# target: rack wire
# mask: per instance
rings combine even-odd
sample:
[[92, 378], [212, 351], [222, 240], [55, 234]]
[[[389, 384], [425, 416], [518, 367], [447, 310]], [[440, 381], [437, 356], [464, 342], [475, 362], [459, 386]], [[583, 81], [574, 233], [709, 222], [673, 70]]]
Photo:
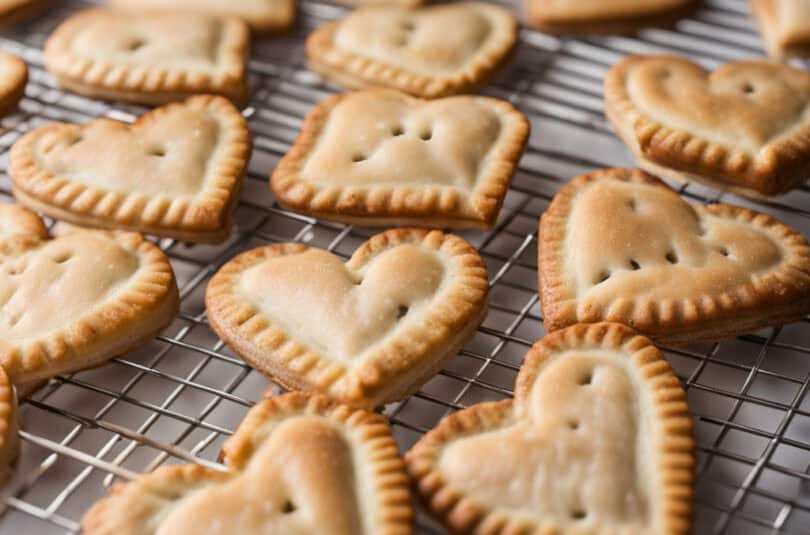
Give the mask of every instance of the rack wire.
[[[101, 367], [57, 378], [21, 405], [22, 451], [13, 479], [0, 494], [0, 533], [77, 533], [82, 513], [117, 479], [126, 480], [168, 462], [196, 462], [213, 466], [220, 446], [252, 405], [271, 384], [232, 353], [207, 325], [203, 301], [204, 286], [217, 268], [240, 251], [271, 242], [298, 241], [325, 248], [346, 257], [375, 230], [321, 221], [285, 211], [274, 203], [267, 184], [268, 173], [291, 142], [308, 108], [337, 89], [306, 69], [302, 39], [314, 26], [345, 13], [342, 7], [306, 0], [299, 3], [300, 20], [292, 34], [256, 42], [249, 67], [253, 99], [245, 110], [256, 145], [236, 214], [237, 232], [222, 246], [190, 245], [166, 239], [157, 242], [172, 260], [182, 295], [181, 310], [174, 323], [152, 342]], [[445, 414], [480, 401], [509, 397], [523, 353], [544, 333], [536, 286], [536, 223], [555, 191], [566, 179], [594, 167], [632, 164], [626, 150], [612, 133], [602, 114], [601, 81], [606, 68], [626, 53], [668, 51], [688, 55], [710, 68], [729, 60], [762, 55], [760, 41], [743, 0], [707, 0], [693, 16], [668, 29], [650, 28], [631, 36], [606, 35], [558, 38], [523, 28], [516, 54], [485, 92], [512, 101], [532, 119], [533, 133], [494, 231], [463, 233], [481, 251], [490, 272], [490, 312], [472, 340], [444, 370], [410, 398], [384, 407], [403, 451]], [[665, 351], [687, 391], [698, 443], [695, 534], [810, 534], [810, 318], [800, 322], [717, 343], [698, 344]], [[41, 47], [49, 32], [83, 2], [65, 1], [27, 24], [0, 32], [0, 47], [23, 56], [30, 66], [31, 80], [18, 110], [0, 121], [0, 195], [12, 196], [5, 171], [9, 147], [25, 132], [50, 120], [86, 121], [98, 115], [130, 121], [142, 108], [90, 100], [61, 91], [43, 69]], [[755, 207], [810, 233], [810, 188], [806, 186], [774, 201], [756, 203], [694, 184], [676, 185], [690, 202], [731, 202]], [[418, 533], [443, 533], [424, 513], [417, 521]]]

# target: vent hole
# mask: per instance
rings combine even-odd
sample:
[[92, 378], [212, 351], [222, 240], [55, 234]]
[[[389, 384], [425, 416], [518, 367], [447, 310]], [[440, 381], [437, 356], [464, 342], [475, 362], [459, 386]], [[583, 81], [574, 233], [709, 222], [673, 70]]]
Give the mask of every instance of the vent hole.
[[58, 264], [62, 264], [66, 262], [72, 257], [72, 253], [66, 252], [60, 254], [53, 259], [54, 262]]
[[676, 264], [678, 263], [678, 259], [677, 254], [673, 251], [671, 251], [666, 254], [666, 260], [671, 264]]
[[631, 258], [630, 263], [631, 269], [635, 271], [641, 269], [641, 267], [639, 263], [636, 260], [632, 259]]
[[431, 140], [432, 138], [432, 131], [428, 130], [420, 134], [420, 138], [425, 141]]
[[397, 319], [400, 319], [404, 317], [408, 313], [409, 309], [409, 307], [405, 306], [400, 306], [398, 310]]
[[83, 137], [80, 135], [76, 137], [69, 142], [69, 146], [71, 146], [75, 145], [79, 143], [83, 140]]
[[570, 420], [568, 423], [568, 427], [573, 430], [577, 430], [579, 427], [579, 422], [575, 420]]
[[127, 47], [127, 49], [131, 52], [137, 51], [145, 45], [145, 41], [141, 39], [136, 39], [132, 41], [131, 41]]
[[587, 515], [586, 511], [585, 511], [581, 509], [577, 509], [571, 512], [571, 517], [576, 520], [583, 520]]
[[404, 130], [403, 128], [398, 126], [399, 127], [395, 127], [392, 131], [392, 134], [395, 138], [404, 134]]
[[592, 384], [593, 378], [593, 374], [594, 373], [590, 372], [588, 374], [580, 378], [579, 383], [582, 386], [584, 386]]
[[166, 155], [166, 152], [164, 148], [160, 147], [155, 147], [150, 149], [147, 153], [149, 155], [158, 157], [162, 157]]
[[358, 163], [366, 160], [366, 156], [361, 154], [357, 154], [353, 156], [352, 160], [354, 163]]
[[410, 32], [414, 30], [415, 28], [415, 24], [411, 21], [403, 21], [401, 25], [402, 29], [403, 29]]
[[754, 86], [750, 83], [747, 83], [743, 85], [742, 89], [743, 93], [748, 94], [753, 94], [755, 90]]
[[599, 273], [596, 283], [597, 284], [604, 282], [609, 279], [611, 275], [610, 271], [605, 270]]
[[16, 314], [10, 318], [9, 321], [10, 326], [14, 326], [19, 323], [19, 322], [22, 318], [22, 314]]
[[627, 202], [627, 208], [631, 211], [635, 212], [637, 209], [637, 205], [635, 200], [630, 198]]
[[718, 249], [718, 252], [725, 257], [728, 257], [730, 254], [729, 250], [726, 247], [722, 247]]
[[282, 511], [284, 514], [289, 514], [295, 512], [296, 508], [294, 504], [290, 500], [286, 500], [283, 506]]

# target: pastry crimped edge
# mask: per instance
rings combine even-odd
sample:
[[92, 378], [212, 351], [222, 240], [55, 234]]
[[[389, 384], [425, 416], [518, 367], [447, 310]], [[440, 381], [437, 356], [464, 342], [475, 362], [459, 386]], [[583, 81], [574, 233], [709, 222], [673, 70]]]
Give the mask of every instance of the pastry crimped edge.
[[253, 367], [289, 389], [323, 393], [344, 403], [363, 408], [373, 408], [385, 403], [401, 399], [414, 392], [428, 379], [440, 370], [474, 332], [486, 315], [487, 275], [483, 261], [474, 248], [462, 238], [436, 230], [403, 228], [389, 230], [374, 236], [359, 246], [346, 263], [351, 268], [367, 264], [373, 257], [398, 245], [411, 244], [437, 251], [443, 250], [457, 266], [459, 273], [443, 301], [430, 304], [428, 314], [421, 320], [427, 327], [420, 329], [410, 329], [384, 341], [384, 349], [363, 358], [363, 373], [354, 370], [356, 378], [335, 392], [334, 384], [348, 373], [346, 365], [336, 360], [331, 360], [303, 344], [270, 318], [262, 314], [251, 304], [235, 296], [232, 289], [246, 270], [266, 259], [305, 252], [310, 247], [296, 243], [284, 243], [265, 246], [242, 253], [223, 266], [210, 281], [206, 290], [205, 299], [209, 323], [216, 333], [239, 355]]
[[[664, 529], [661, 535], [686, 535], [691, 526], [695, 458], [692, 425], [685, 394], [668, 363], [650, 340], [623, 325], [615, 323], [576, 324], [546, 335], [528, 350], [516, 379], [515, 397], [524, 399], [529, 396], [540, 366], [555, 353], [567, 350], [606, 348], [628, 352], [641, 384], [649, 391], [656, 422], [657, 480], [653, 486], [657, 489]], [[464, 490], [445, 480], [437, 464], [444, 447], [463, 437], [499, 429], [518, 421], [514, 412], [516, 401], [509, 399], [476, 404], [447, 416], [417, 442], [405, 455], [406, 467], [423, 502], [453, 533], [468, 534], [509, 535], [519, 533], [565, 533], [557, 526], [555, 530], [545, 523], [537, 525], [522, 518], [514, 518], [466, 495]]]
[[[608, 71], [604, 82], [605, 112], [620, 138], [628, 145], [642, 166], [658, 172], [662, 167], [668, 170], [667, 176], [683, 181], [698, 180], [749, 196], [758, 197], [779, 195], [804, 183], [810, 170], [810, 123], [792, 133], [789, 138], [767, 143], [768, 151], [762, 148], [755, 154], [702, 138], [684, 130], [667, 126], [643, 114], [632, 101], [626, 87], [625, 74], [635, 63], [661, 59], [695, 68], [697, 64], [686, 58], [673, 55], [631, 55], [619, 61]], [[757, 64], [778, 65], [766, 60], [748, 60], [727, 63], [713, 71], [702, 70], [708, 76], [730, 64]]]
[[[538, 282], [545, 326], [552, 331], [580, 322], [615, 321], [629, 325], [657, 342], [668, 344], [682, 344], [704, 340], [715, 340], [746, 333], [765, 327], [797, 320], [810, 314], [810, 246], [799, 232], [769, 215], [738, 206], [725, 204], [703, 205], [689, 204], [698, 216], [705, 214], [746, 223], [767, 235], [782, 247], [784, 257], [779, 267], [764, 275], [757, 275], [755, 281], [717, 296], [702, 295], [695, 298], [685, 297], [678, 300], [660, 301], [648, 298], [636, 301], [630, 314], [610, 312], [616, 303], [634, 299], [618, 295], [614, 301], [597, 310], [592, 309], [588, 315], [580, 314], [574, 289], [569, 287], [564, 256], [562, 249], [571, 212], [578, 194], [595, 181], [617, 178], [621, 181], [662, 187], [674, 193], [672, 189], [656, 177], [637, 169], [612, 168], [595, 170], [576, 177], [564, 185], [555, 196], [540, 220], [538, 240]], [[790, 301], [791, 296], [803, 291], [803, 298]]]
[[80, 225], [102, 228], [128, 230], [169, 237], [186, 241], [219, 243], [227, 239], [231, 232], [233, 207], [237, 200], [242, 177], [249, 159], [251, 143], [246, 122], [237, 109], [223, 97], [208, 95], [197, 95], [179, 103], [173, 103], [147, 112], [137, 118], [132, 126], [148, 121], [156, 120], [177, 108], [188, 108], [208, 111], [220, 125], [217, 146], [223, 145], [227, 147], [216, 168], [206, 171], [215, 175], [196, 195], [203, 198], [152, 196], [131, 192], [127, 193], [117, 192], [58, 176], [40, 167], [35, 151], [38, 141], [52, 130], [70, 128], [80, 132], [87, 126], [64, 123], [50, 123], [28, 132], [13, 145], [9, 157], [9, 174], [14, 194], [20, 203], [51, 217]]
[[[505, 195], [529, 134], [530, 126], [525, 116], [508, 102], [490, 97], [470, 96], [449, 97], [473, 100], [493, 109], [501, 121], [501, 132], [488, 153], [489, 162], [483, 172], [480, 168], [474, 191], [469, 194], [448, 186], [416, 184], [412, 185], [391, 185], [321, 186], [308, 181], [300, 176], [301, 170], [317, 146], [332, 112], [344, 99], [367, 95], [395, 95], [410, 103], [425, 104], [432, 102], [389, 89], [371, 89], [342, 93], [326, 98], [310, 110], [294, 143], [272, 173], [269, 183], [277, 200], [284, 208], [320, 218], [369, 226], [408, 225], [447, 228], [492, 228], [500, 211]], [[469, 199], [469, 207], [463, 206], [465, 198]]]
[[[129, 289], [116, 291], [115, 297], [109, 297], [68, 324], [57, 329], [44, 336], [36, 336], [29, 340], [9, 342], [7, 348], [0, 349], [0, 363], [15, 384], [27, 385], [59, 375], [100, 365], [117, 355], [144, 344], [172, 322], [179, 306], [179, 296], [173, 272], [168, 260], [159, 248], [135, 232], [81, 230], [69, 228], [63, 233], [101, 233], [112, 239], [122, 248], [138, 258], [139, 264], [137, 271], [124, 281]], [[20, 250], [26, 251], [52, 240], [46, 235], [27, 235], [19, 234], [0, 240], [0, 258]]]
[[50, 3], [44, 0], [5, 0], [5, 3], [0, 2], [0, 25], [7, 25], [12, 24], [27, 18], [36, 14], [46, 7]]
[[525, 12], [530, 25], [547, 33], [624, 33], [631, 32], [644, 27], [653, 26], [670, 25], [693, 12], [697, 4], [695, 0], [683, 0], [680, 5], [662, 8], [636, 6], [635, 10], [624, 9], [622, 14], [599, 16], [593, 14], [565, 17], [549, 17], [547, 12], [533, 0], [524, 0]]
[[[311, 32], [306, 38], [306, 51], [308, 64], [312, 70], [350, 89], [360, 89], [368, 87], [385, 87], [398, 90], [420, 98], [435, 98], [468, 92], [485, 84], [507, 59], [517, 42], [517, 22], [511, 12], [499, 6], [474, 1], [448, 5], [464, 5], [483, 12], [493, 26], [491, 36], [498, 36], [497, 40], [489, 43], [489, 53], [473, 62], [466, 62], [463, 69], [451, 75], [430, 76], [416, 73], [406, 68], [387, 64], [381, 61], [335, 47], [332, 37], [342, 19], [325, 23]], [[359, 9], [377, 10], [391, 9], [384, 6], [370, 6]], [[411, 8], [415, 10], [432, 8], [428, 6]]]
[[78, 57], [70, 51], [70, 41], [77, 27], [81, 27], [85, 20], [101, 13], [116, 13], [120, 16], [167, 13], [159, 11], [130, 11], [95, 7], [79, 11], [63, 22], [47, 39], [44, 46], [44, 58], [47, 69], [57, 80], [60, 85], [73, 92], [92, 98], [118, 100], [151, 105], [158, 105], [184, 99], [194, 94], [209, 93], [224, 96], [239, 105], [247, 99], [246, 70], [247, 57], [250, 49], [250, 32], [246, 23], [235, 17], [209, 17], [221, 21], [222, 27], [220, 48], [223, 52], [219, 58], [227, 67], [215, 76], [209, 73], [180, 68], [129, 66], [103, 60]]
[[0, 487], [9, 478], [11, 466], [18, 454], [19, 449], [17, 400], [14, 387], [4, 369], [0, 365]]
[[[253, 442], [254, 432], [272, 420], [278, 423], [300, 416], [323, 416], [349, 434], [366, 450], [363, 456], [372, 467], [371, 476], [374, 481], [375, 511], [379, 529], [373, 535], [409, 535], [413, 533], [413, 510], [410, 498], [409, 483], [402, 460], [386, 419], [381, 415], [335, 402], [324, 396], [293, 392], [263, 399], [251, 408], [231, 438], [223, 445], [220, 458], [231, 470], [238, 473], [248, 464], [256, 446]], [[82, 532], [88, 535], [134, 535], [141, 532], [122, 524], [127, 515], [147, 513], [140, 504], [142, 494], [153, 493], [172, 501], [179, 490], [185, 490], [184, 483], [194, 481], [203, 476], [225, 482], [232, 474], [195, 464], [164, 466], [129, 483], [114, 485], [105, 496], [90, 508], [81, 521]], [[205, 488], [207, 482], [202, 482], [198, 488]], [[170, 482], [169, 487], [164, 484], [167, 477]], [[330, 519], [319, 519], [326, 522]]]
[[7, 64], [8, 68], [8, 75], [0, 78], [0, 118], [15, 107], [24, 94], [24, 90], [28, 79], [28, 70], [26, 64], [22, 59], [15, 55], [4, 51], [0, 51], [0, 62]]

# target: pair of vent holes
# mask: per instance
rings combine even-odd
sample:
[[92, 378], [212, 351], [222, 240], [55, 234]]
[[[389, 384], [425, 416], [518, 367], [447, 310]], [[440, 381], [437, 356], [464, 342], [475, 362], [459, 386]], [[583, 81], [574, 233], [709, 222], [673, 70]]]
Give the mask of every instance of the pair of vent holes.
[[[593, 382], [593, 373], [592, 371], [581, 377], [578, 381], [578, 386], [590, 386]], [[580, 426], [579, 421], [573, 419], [568, 421], [568, 427], [573, 430], [577, 430]]]
[[[397, 315], [397, 320], [401, 319], [407, 315], [409, 311], [409, 307], [404, 305], [400, 305], [398, 308]], [[358, 286], [362, 284], [362, 280], [357, 280], [359, 281], [355, 281], [355, 285], [359, 285]]]
[[[756, 91], [756, 87], [750, 82], [746, 82], [740, 87], [741, 93], [748, 95], [752, 94]], [[662, 79], [667, 79], [671, 77], [672, 73], [670, 70], [666, 69], [661, 72], [660, 77]]]
[[[431, 141], [433, 134], [432, 130], [424, 130], [419, 136], [420, 139], [424, 141]], [[358, 153], [351, 158], [354, 163], [359, 163], [364, 161], [368, 159], [368, 156], [364, 154]], [[392, 137], [399, 137], [405, 134], [404, 128], [397, 126], [391, 132]]]

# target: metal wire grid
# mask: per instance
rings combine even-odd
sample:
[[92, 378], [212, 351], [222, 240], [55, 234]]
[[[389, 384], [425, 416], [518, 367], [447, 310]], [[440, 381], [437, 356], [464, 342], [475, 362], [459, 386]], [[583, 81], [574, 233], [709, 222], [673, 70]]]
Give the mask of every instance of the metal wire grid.
[[[308, 107], [335, 90], [305, 68], [303, 36], [324, 20], [338, 17], [344, 9], [306, 0], [300, 3], [301, 21], [292, 35], [256, 43], [250, 67], [253, 98], [245, 112], [253, 132], [255, 150], [236, 216], [238, 230], [225, 245], [214, 247], [160, 240], [177, 274], [182, 300], [181, 311], [172, 326], [152, 342], [97, 369], [57, 378], [21, 406], [23, 449], [13, 480], [2, 490], [0, 532], [25, 529], [32, 533], [77, 532], [80, 516], [116, 478], [126, 480], [167, 462], [195, 462], [214, 466], [218, 448], [270, 383], [235, 356], [207, 326], [202, 296], [209, 276], [223, 263], [242, 250], [270, 242], [302, 241], [347, 257], [373, 230], [320, 221], [284, 211], [274, 204], [267, 186], [267, 174], [292, 140]], [[606, 68], [625, 53], [669, 50], [695, 57], [708, 67], [736, 58], [762, 55], [758, 38], [742, 0], [709, 0], [694, 17], [681, 21], [675, 29], [648, 29], [635, 36], [596, 36], [560, 39], [524, 29], [514, 58], [486, 92], [512, 101], [531, 117], [534, 130], [495, 231], [464, 233], [481, 251], [490, 272], [490, 313], [472, 340], [449, 365], [414, 396], [384, 408], [403, 451], [448, 412], [480, 401], [508, 397], [523, 354], [544, 331], [536, 290], [536, 220], [562, 182], [592, 167], [630, 164], [626, 151], [611, 133], [602, 113], [601, 80]], [[727, 341], [668, 350], [667, 355], [687, 389], [699, 446], [695, 534], [810, 533], [810, 331], [808, 320]], [[4, 170], [9, 147], [21, 134], [49, 120], [86, 121], [100, 114], [129, 121], [142, 109], [92, 101], [60, 91], [42, 68], [41, 45], [54, 26], [81, 3], [64, 2], [28, 25], [0, 34], [0, 46], [26, 58], [32, 75], [19, 111], [3, 119], [0, 134], [0, 169]], [[808, 233], [810, 229], [810, 189], [806, 186], [774, 202], [755, 203], [692, 184], [678, 187], [690, 202], [732, 201], [772, 213]], [[442, 533], [425, 515], [419, 515], [419, 533]], [[8, 178], [1, 174], [0, 193], [10, 197]]]

